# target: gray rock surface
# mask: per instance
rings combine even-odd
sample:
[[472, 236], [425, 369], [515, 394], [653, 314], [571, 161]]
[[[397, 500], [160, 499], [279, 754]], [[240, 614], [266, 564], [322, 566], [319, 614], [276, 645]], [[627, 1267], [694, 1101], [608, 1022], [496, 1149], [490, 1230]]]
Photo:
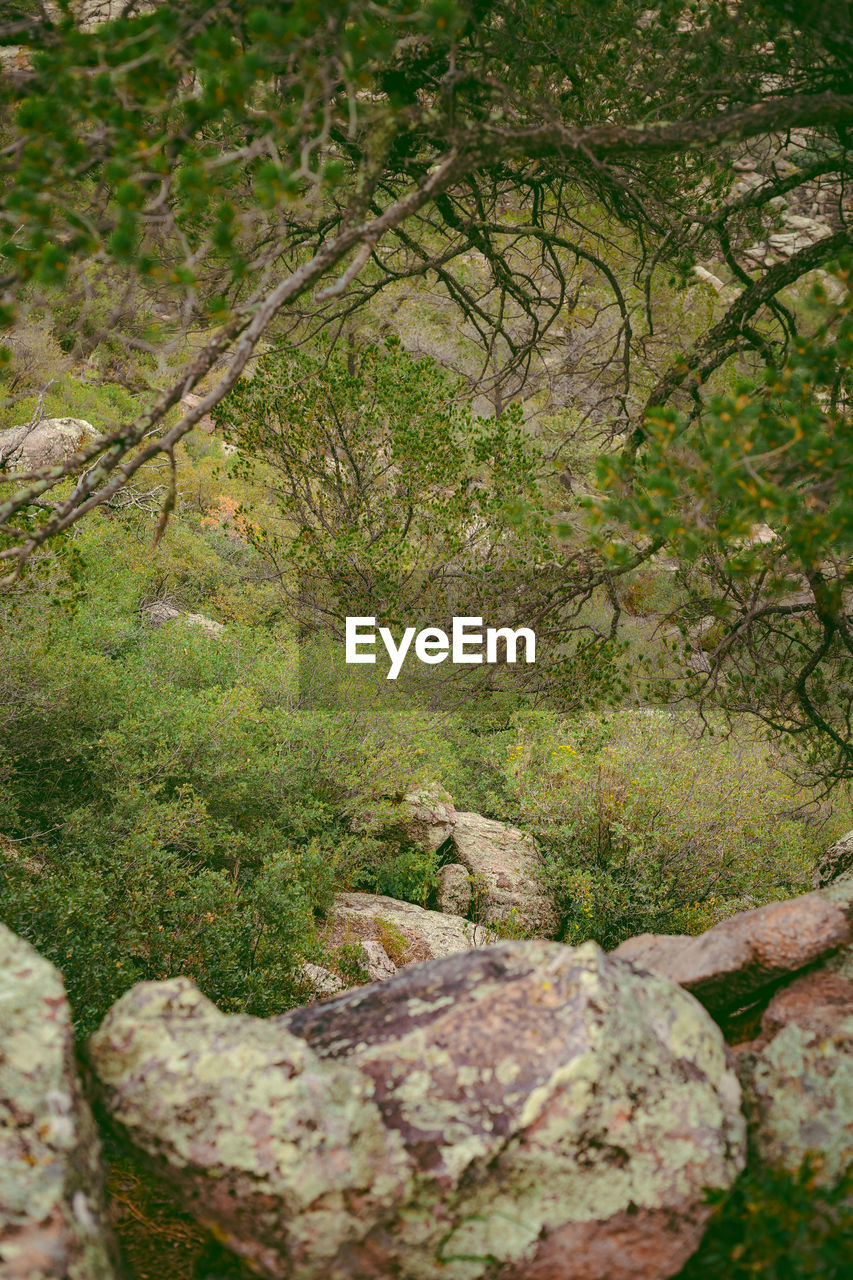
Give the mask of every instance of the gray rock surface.
[[458, 861], [472, 874], [476, 918], [487, 924], [510, 923], [533, 935], [551, 937], [559, 926], [559, 918], [542, 885], [540, 859], [532, 838], [518, 829], [473, 813], [456, 813], [454, 840]]
[[112, 1121], [177, 1189], [184, 1205], [262, 1275], [278, 1280], [478, 1280], [626, 1280], [672, 1276], [697, 1246], [708, 1215], [703, 1189], [729, 1186], [743, 1165], [745, 1140], [739, 1088], [718, 1029], [694, 999], [664, 979], [639, 974], [590, 943], [575, 950], [552, 942], [505, 943], [401, 971], [388, 981], [268, 1021], [221, 1014], [185, 979], [139, 985], [119, 1001], [90, 1042], [90, 1056]]
[[352, 924], [357, 936], [379, 936], [384, 922], [400, 935], [403, 945], [407, 944], [410, 954], [404, 957], [404, 964], [447, 956], [476, 947], [485, 946], [496, 939], [489, 930], [464, 918], [429, 910], [385, 896], [362, 893], [342, 893], [335, 896], [332, 914], [333, 922]]
[[437, 905], [441, 912], [458, 916], [467, 917], [471, 909], [472, 891], [471, 875], [466, 867], [458, 862], [442, 866], [438, 873]]
[[316, 999], [322, 1000], [330, 998], [342, 992], [345, 988], [344, 982], [335, 974], [325, 967], [309, 962], [304, 962], [301, 966], [301, 974], [310, 985]]
[[452, 836], [456, 820], [456, 813], [451, 796], [443, 789], [435, 785], [410, 792], [405, 796], [403, 804], [405, 815], [400, 832], [408, 841], [434, 852]]
[[853, 1162], [853, 954], [848, 948], [838, 962], [800, 976], [773, 997], [764, 1013], [759, 1038], [735, 1049], [755, 1159], [796, 1171], [808, 1154], [816, 1164], [816, 1173], [821, 1182], [834, 1184]]
[[381, 942], [376, 939], [363, 939], [360, 944], [360, 949], [364, 959], [364, 963], [370, 983], [384, 981], [393, 976], [397, 971], [397, 965], [391, 960]]
[[853, 830], [844, 835], [824, 852], [820, 858], [816, 867], [813, 878], [813, 886], [817, 889], [824, 887], [849, 872], [853, 871]]
[[28, 943], [0, 924], [0, 1277], [4, 1280], [112, 1280], [112, 1248], [104, 1219], [99, 1142], [92, 1117], [82, 1094], [76, 1071], [70, 1013], [61, 977]]
[[82, 419], [67, 417], [61, 418], [43, 419], [31, 427], [27, 425], [17, 426], [0, 431], [0, 463], [11, 473], [25, 473], [61, 463], [72, 457], [85, 441], [97, 434], [92, 424]]
[[842, 880], [830, 889], [736, 914], [699, 936], [643, 934], [622, 943], [612, 952], [642, 968], [665, 976], [692, 992], [712, 1013], [719, 1015], [736, 1010], [786, 976], [849, 943], [851, 935], [850, 916], [853, 912], [853, 876], [847, 884]]

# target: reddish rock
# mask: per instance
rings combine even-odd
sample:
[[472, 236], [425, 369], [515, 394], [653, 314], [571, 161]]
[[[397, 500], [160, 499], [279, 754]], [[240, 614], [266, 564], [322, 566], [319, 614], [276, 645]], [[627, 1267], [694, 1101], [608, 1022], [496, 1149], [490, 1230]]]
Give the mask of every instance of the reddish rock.
[[779, 980], [848, 943], [851, 936], [847, 898], [840, 890], [831, 901], [830, 890], [770, 904], [752, 911], [741, 912], [699, 936], [644, 934], [621, 943], [614, 953], [639, 967], [664, 975], [683, 986], [717, 1016], [743, 1006]]

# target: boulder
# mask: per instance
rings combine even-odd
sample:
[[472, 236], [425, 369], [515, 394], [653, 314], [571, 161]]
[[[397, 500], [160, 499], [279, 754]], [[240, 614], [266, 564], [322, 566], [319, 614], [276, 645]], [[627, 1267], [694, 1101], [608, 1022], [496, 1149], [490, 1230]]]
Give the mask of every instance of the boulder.
[[300, 974], [310, 986], [315, 999], [327, 999], [341, 993], [345, 988], [345, 984], [338, 976], [325, 967], [309, 962], [304, 962], [300, 967]]
[[[197, 408], [200, 403], [202, 398], [196, 394], [188, 392], [180, 400], [180, 410], [183, 415]], [[201, 416], [196, 423], [196, 428], [206, 434], [213, 434], [215, 427], [214, 422], [210, 414], [206, 413]]]
[[188, 625], [201, 630], [210, 637], [215, 638], [221, 635], [225, 629], [224, 625], [202, 614], [194, 613], [186, 613], [166, 600], [158, 600], [144, 607], [143, 611], [144, 619], [149, 626], [159, 628], [167, 623], [181, 619]]
[[397, 972], [397, 965], [391, 960], [381, 942], [377, 939], [361, 939], [360, 948], [369, 982], [378, 982], [387, 980]]
[[485, 924], [511, 924], [528, 933], [546, 937], [555, 934], [559, 926], [559, 918], [541, 883], [541, 862], [532, 838], [518, 829], [473, 813], [457, 813], [454, 831], [454, 842], [459, 863], [465, 866], [473, 878], [476, 917]]
[[0, 468], [4, 465], [9, 472], [24, 473], [63, 463], [73, 456], [86, 440], [96, 434], [94, 426], [85, 420], [74, 418], [43, 419], [33, 426], [27, 425], [13, 427], [0, 432]]
[[103, 1209], [99, 1143], [91, 1114], [83, 1096], [76, 1071], [70, 1013], [61, 977], [29, 944], [0, 924], [0, 1275], [3, 1280], [109, 1280], [114, 1276], [113, 1253]]
[[341, 893], [336, 895], [330, 917], [327, 944], [334, 947], [342, 943], [367, 938], [375, 938], [387, 949], [392, 950], [392, 958], [398, 967], [455, 954], [472, 948], [485, 946], [494, 940], [494, 935], [486, 928], [461, 917], [428, 910], [413, 904], [384, 896], [365, 893]]
[[853, 876], [846, 885], [839, 881], [834, 895], [828, 890], [738, 913], [698, 936], [644, 934], [621, 943], [613, 953], [643, 969], [666, 976], [691, 992], [717, 1017], [743, 1007], [781, 979], [850, 942], [853, 910]]
[[273, 1280], [478, 1280], [630, 1280], [672, 1276], [697, 1247], [709, 1213], [704, 1189], [729, 1187], [744, 1164], [745, 1135], [738, 1084], [719, 1031], [695, 1000], [664, 979], [640, 975], [590, 942], [578, 949], [542, 942], [516, 942], [464, 953], [399, 972], [388, 981], [266, 1021], [242, 1015], [223, 1016], [185, 979], [139, 985], [117, 1002], [90, 1043], [90, 1057], [111, 1122], [177, 1189], [183, 1204], [256, 1272]]
[[406, 794], [403, 801], [404, 816], [397, 828], [398, 835], [408, 842], [435, 852], [452, 837], [456, 819], [456, 812], [450, 795], [439, 786], [429, 786]]
[[832, 964], [800, 976], [773, 997], [765, 1010], [758, 1039], [734, 1049], [755, 1160], [795, 1172], [808, 1154], [813, 1159], [818, 1180], [833, 1185], [853, 1163], [853, 952], [846, 950], [842, 966]]
[[822, 888], [849, 872], [853, 872], [853, 831], [849, 831], [823, 853], [818, 861], [813, 877], [813, 885], [815, 889]]
[[466, 867], [459, 863], [450, 863], [439, 868], [438, 877], [437, 904], [440, 911], [447, 914], [467, 917], [471, 909], [472, 891], [471, 875]]

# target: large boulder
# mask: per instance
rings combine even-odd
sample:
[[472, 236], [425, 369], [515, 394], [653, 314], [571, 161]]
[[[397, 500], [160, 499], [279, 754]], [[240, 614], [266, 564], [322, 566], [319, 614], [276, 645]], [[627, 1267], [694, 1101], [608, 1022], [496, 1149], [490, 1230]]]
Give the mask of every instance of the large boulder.
[[96, 434], [94, 427], [86, 420], [68, 417], [43, 419], [34, 425], [17, 426], [0, 431], [0, 468], [13, 473], [24, 473], [63, 463], [73, 456], [85, 442]]
[[473, 879], [477, 918], [486, 924], [510, 925], [530, 934], [547, 937], [557, 933], [559, 918], [542, 885], [540, 858], [532, 838], [518, 829], [473, 813], [457, 812], [453, 836], [458, 862], [467, 868]]
[[139, 985], [117, 1003], [89, 1044], [91, 1060], [112, 1122], [176, 1187], [185, 1206], [257, 1272], [274, 1280], [478, 1280], [623, 1280], [672, 1276], [696, 1248], [709, 1214], [704, 1189], [728, 1187], [743, 1166], [745, 1139], [739, 1088], [718, 1029], [694, 999], [664, 979], [639, 974], [590, 943], [575, 950], [554, 943], [525, 942], [474, 950], [402, 971], [390, 980], [268, 1021], [221, 1014], [185, 979]]
[[644, 934], [621, 943], [613, 953], [642, 968], [666, 976], [693, 993], [716, 1017], [739, 1009], [803, 967], [849, 943], [853, 910], [853, 875], [840, 880], [826, 890], [740, 912], [698, 936]]
[[70, 1013], [61, 977], [29, 944], [0, 924], [0, 1277], [4, 1280], [108, 1280], [113, 1277], [112, 1250], [104, 1217], [98, 1137], [76, 1074]]
[[331, 912], [327, 932], [327, 944], [334, 949], [344, 943], [359, 943], [361, 939], [376, 939], [386, 947], [398, 967], [443, 957], [487, 945], [495, 940], [494, 935], [485, 927], [460, 917], [430, 910], [382, 895], [354, 892], [336, 894]]
[[804, 974], [773, 996], [764, 1013], [758, 1038], [737, 1047], [735, 1051], [755, 1159], [795, 1172], [808, 1154], [815, 1162], [815, 1174], [823, 1183], [834, 1184], [853, 1164], [853, 952], [847, 950], [821, 967]]

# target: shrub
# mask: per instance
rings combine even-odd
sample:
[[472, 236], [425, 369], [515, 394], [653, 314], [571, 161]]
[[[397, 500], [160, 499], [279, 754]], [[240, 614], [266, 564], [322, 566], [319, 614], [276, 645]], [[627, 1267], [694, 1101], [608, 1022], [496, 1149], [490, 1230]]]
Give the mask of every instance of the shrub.
[[[739, 910], [808, 890], [815, 857], [828, 840], [827, 833], [805, 824], [795, 813], [806, 797], [769, 756], [765, 744], [744, 738], [700, 737], [687, 720], [662, 710], [643, 713], [623, 710], [561, 724], [547, 715], [517, 717], [517, 731], [502, 743], [508, 796], [505, 814], [534, 831], [545, 854], [546, 878], [562, 909], [565, 941], [575, 944], [592, 937], [608, 948], [642, 931], [697, 933]], [[843, 829], [843, 813], [839, 813], [832, 828]]]
[[678, 1280], [745, 1280], [755, 1277], [767, 1280], [845, 1280], [849, 1276], [853, 1243], [853, 1165], [840, 1183], [828, 1188], [818, 1183], [816, 1164], [807, 1160], [795, 1174], [778, 1169], [747, 1169], [730, 1194], [715, 1193], [711, 1199], [717, 1207], [698, 1251], [679, 1274]]

